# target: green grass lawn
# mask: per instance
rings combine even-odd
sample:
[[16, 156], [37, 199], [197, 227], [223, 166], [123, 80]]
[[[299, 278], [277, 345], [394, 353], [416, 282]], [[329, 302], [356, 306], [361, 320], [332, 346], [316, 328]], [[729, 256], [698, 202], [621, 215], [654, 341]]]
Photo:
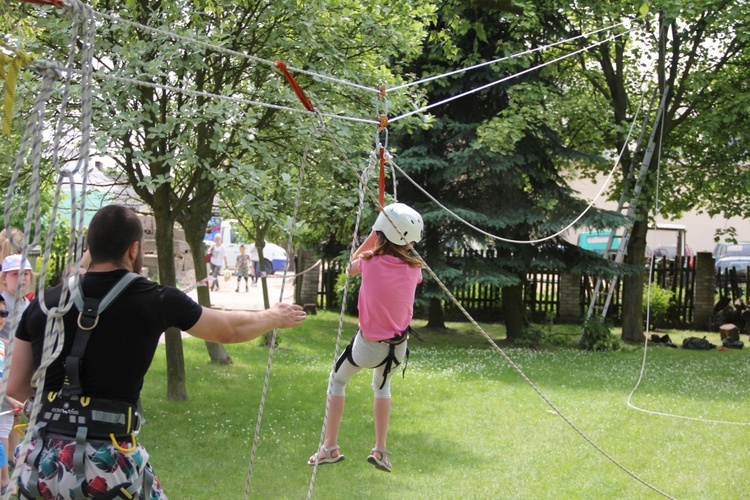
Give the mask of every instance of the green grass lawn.
[[[318, 468], [312, 496], [319, 499], [382, 498], [657, 498], [661, 497], [607, 459], [565, 422], [478, 332], [468, 324], [451, 324], [451, 333], [423, 331], [429, 342], [410, 341], [411, 355], [404, 380], [399, 369], [392, 385], [393, 409], [388, 443], [394, 467], [392, 474], [380, 472], [365, 461], [373, 442], [371, 370], [357, 375], [347, 387], [347, 405], [338, 442], [347, 460]], [[625, 468], [662, 492], [677, 498], [742, 498], [750, 491], [747, 461], [750, 425], [729, 425], [651, 415], [628, 407], [627, 399], [640, 373], [644, 349], [630, 345], [617, 352], [595, 353], [560, 347], [537, 351], [524, 348], [504, 348], [505, 352], [577, 428]], [[191, 338], [184, 341], [189, 402], [167, 402], [164, 348], [160, 347], [142, 393], [148, 421], [139, 437], [152, 455], [151, 460], [167, 494], [174, 499], [243, 499], [268, 351], [256, 342], [227, 347], [235, 363], [230, 366], [211, 365], [203, 342]], [[250, 487], [250, 498], [306, 498], [314, 470], [305, 463], [318, 446], [325, 407], [325, 389], [334, 354], [338, 314], [321, 312], [293, 331], [282, 331], [280, 347], [275, 351], [270, 382]], [[645, 376], [631, 403], [646, 410], [716, 420], [750, 423], [750, 400], [747, 389], [750, 367], [747, 350], [702, 351], [649, 347]], [[354, 332], [357, 320], [347, 317], [342, 349]], [[503, 339], [503, 325], [483, 325], [492, 338]], [[552, 326], [552, 333], [570, 334], [576, 327]], [[676, 344], [693, 332], [668, 332]], [[708, 338], [719, 345], [718, 334]]]

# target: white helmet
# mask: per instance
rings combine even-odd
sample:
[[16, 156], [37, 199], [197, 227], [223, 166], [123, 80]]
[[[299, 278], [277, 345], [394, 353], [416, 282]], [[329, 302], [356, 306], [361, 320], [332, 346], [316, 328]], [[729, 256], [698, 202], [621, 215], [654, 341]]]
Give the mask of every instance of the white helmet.
[[391, 242], [397, 245], [404, 245], [408, 242], [414, 244], [418, 243], [421, 239], [423, 234], [423, 222], [419, 213], [412, 208], [402, 203], [394, 203], [384, 207], [382, 211], [378, 216], [373, 226], [373, 230], [383, 232], [386, 238]]

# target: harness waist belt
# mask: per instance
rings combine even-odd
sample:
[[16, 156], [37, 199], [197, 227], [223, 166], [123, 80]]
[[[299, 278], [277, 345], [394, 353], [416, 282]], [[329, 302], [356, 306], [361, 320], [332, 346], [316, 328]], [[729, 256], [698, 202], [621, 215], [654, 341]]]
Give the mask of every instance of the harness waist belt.
[[46, 423], [45, 431], [65, 436], [76, 437], [79, 428], [84, 427], [88, 428], [87, 439], [94, 439], [109, 440], [112, 435], [119, 438], [132, 436], [140, 430], [141, 420], [135, 405], [122, 401], [111, 400], [100, 398], [92, 398], [83, 396], [64, 398], [54, 391], [48, 391], [45, 396], [39, 416], [39, 421]]
[[408, 330], [394, 337], [387, 339], [381, 340], [378, 342], [393, 345], [398, 345], [408, 340]]

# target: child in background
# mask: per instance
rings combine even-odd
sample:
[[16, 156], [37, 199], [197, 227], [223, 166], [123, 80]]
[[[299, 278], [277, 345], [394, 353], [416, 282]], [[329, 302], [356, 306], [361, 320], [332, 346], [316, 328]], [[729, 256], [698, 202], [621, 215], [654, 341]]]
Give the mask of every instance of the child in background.
[[329, 382], [328, 392], [329, 408], [325, 424], [325, 439], [323, 447], [307, 461], [309, 465], [336, 463], [345, 458], [338, 450], [337, 440], [345, 402], [345, 384], [364, 367], [373, 369], [375, 444], [367, 460], [379, 470], [391, 472], [386, 443], [391, 407], [390, 378], [391, 368], [399, 365], [407, 354], [408, 329], [412, 318], [416, 287], [422, 280], [421, 261], [410, 253], [407, 243], [416, 244], [422, 237], [423, 223], [420, 215], [407, 205], [396, 203], [384, 208], [373, 226], [373, 231], [351, 257], [348, 273], [352, 276], [363, 274], [359, 294], [359, 330], [337, 361]]
[[236, 257], [235, 271], [237, 278], [237, 287], [235, 291], [239, 293], [240, 282], [241, 284], [241, 278], [245, 278], [246, 292], [250, 291], [249, 290], [248, 282], [249, 276], [250, 256], [245, 253], [245, 245], [241, 244], [239, 248], [241, 253]]
[[[0, 274], [0, 288], [3, 292], [5, 310], [16, 316], [15, 322], [13, 316], [8, 315], [0, 329], [0, 339], [6, 346], [11, 336], [11, 325], [17, 325], [23, 312], [30, 302], [24, 295], [30, 291], [29, 289], [33, 280], [31, 265], [28, 259], [22, 259], [22, 254], [12, 254], [3, 259]], [[12, 413], [0, 415], [0, 441], [5, 445], [8, 459], [12, 460], [14, 448], [13, 447], [18, 441], [15, 435], [11, 435], [16, 418]], [[0, 413], [15, 409], [15, 402], [7, 398], [0, 403]], [[17, 289], [20, 280], [22, 289], [17, 297]], [[24, 270], [22, 275], [18, 275], [22, 266]], [[2, 358], [5, 362], [5, 353]]]
[[[10, 475], [8, 458], [6, 454], [6, 449], [8, 449], [8, 435], [0, 438], [0, 495], [5, 495], [7, 489], [10, 481]], [[4, 328], [9, 315], [4, 297], [0, 294], [0, 329]], [[5, 341], [0, 338], [0, 380], [2, 379], [7, 345]], [[13, 425], [14, 418], [13, 414], [2, 415], [2, 427], [8, 427]], [[23, 405], [15, 400], [6, 396], [6, 401], [11, 407], [20, 409]], [[12, 431], [8, 430], [8, 433]]]

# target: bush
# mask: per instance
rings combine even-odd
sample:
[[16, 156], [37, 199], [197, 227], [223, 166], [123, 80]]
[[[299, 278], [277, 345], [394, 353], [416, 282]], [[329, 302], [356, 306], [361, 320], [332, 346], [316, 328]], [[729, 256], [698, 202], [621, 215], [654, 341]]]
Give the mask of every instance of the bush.
[[667, 319], [670, 305], [674, 296], [674, 292], [663, 288], [655, 283], [651, 283], [648, 288], [644, 288], [643, 299], [643, 317], [646, 318], [648, 312], [651, 325], [663, 326]]
[[[361, 274], [353, 277], [349, 277], [345, 312], [356, 317], [358, 314], [358, 298], [361, 281]], [[342, 303], [347, 277], [347, 273], [345, 272], [339, 275], [336, 281], [336, 293], [339, 303]]]
[[543, 330], [539, 327], [535, 325], [530, 325], [524, 328], [522, 338], [513, 339], [514, 344], [518, 347], [525, 347], [533, 349], [537, 349], [541, 348], [545, 336]]
[[582, 349], [600, 351], [612, 351], [620, 349], [619, 339], [611, 333], [611, 327], [604, 322], [600, 317], [591, 317], [584, 325], [583, 333], [580, 340], [579, 344]]

